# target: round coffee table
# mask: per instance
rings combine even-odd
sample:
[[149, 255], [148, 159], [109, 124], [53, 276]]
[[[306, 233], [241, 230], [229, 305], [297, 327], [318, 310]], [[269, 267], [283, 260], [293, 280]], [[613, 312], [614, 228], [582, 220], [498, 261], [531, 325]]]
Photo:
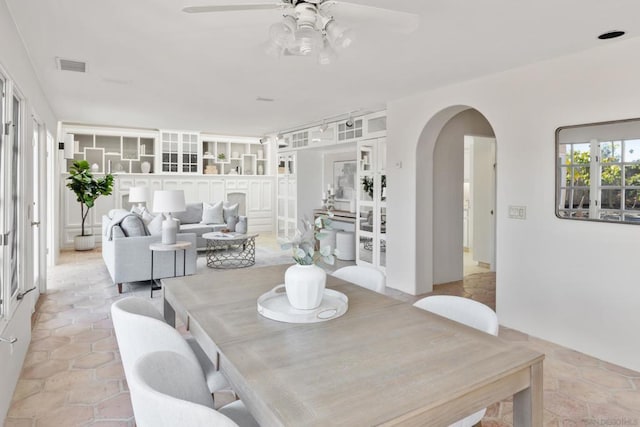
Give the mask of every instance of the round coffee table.
[[255, 264], [255, 239], [259, 234], [221, 233], [223, 232], [211, 232], [201, 235], [207, 242], [207, 267], [221, 269], [242, 268], [251, 266]]

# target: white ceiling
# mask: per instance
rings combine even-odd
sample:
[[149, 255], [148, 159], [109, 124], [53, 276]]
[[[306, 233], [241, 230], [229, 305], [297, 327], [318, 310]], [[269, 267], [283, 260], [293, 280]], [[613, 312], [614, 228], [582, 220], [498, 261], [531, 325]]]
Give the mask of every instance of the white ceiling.
[[[350, 111], [384, 106], [385, 102], [421, 91], [618, 41], [598, 41], [596, 35], [616, 28], [627, 31], [625, 38], [640, 36], [640, 2], [636, 0], [429, 0], [350, 0], [357, 3], [415, 13], [420, 16], [420, 28], [410, 35], [389, 32], [383, 22], [348, 22], [359, 29], [359, 38], [333, 65], [321, 66], [306, 57], [271, 58], [263, 53], [262, 44], [267, 40], [269, 25], [279, 20], [278, 11], [265, 11], [186, 14], [180, 11], [184, 6], [270, 2], [260, 0], [6, 0], [55, 114], [63, 121], [123, 126], [199, 130], [222, 134], [257, 135], [293, 127]], [[88, 61], [88, 74], [65, 72], [56, 69], [56, 57]], [[258, 102], [256, 97], [273, 98], [275, 102]]]

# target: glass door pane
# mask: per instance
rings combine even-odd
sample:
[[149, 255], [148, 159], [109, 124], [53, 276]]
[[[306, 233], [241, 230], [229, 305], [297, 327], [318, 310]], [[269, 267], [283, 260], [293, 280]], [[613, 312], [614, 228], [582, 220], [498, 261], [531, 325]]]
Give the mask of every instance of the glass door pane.
[[[0, 74], [0, 183], [4, 182], [3, 178], [6, 172], [4, 159], [5, 139], [3, 131], [5, 127], [5, 99], [4, 95], [5, 91], [5, 81]], [[4, 249], [0, 245], [0, 320], [4, 315], [5, 300], [4, 277]], [[0, 206], [0, 232], [4, 231], [2, 228], [4, 221], [4, 206]], [[0, 200], [4, 200], [5, 196], [5, 192], [3, 187], [0, 187]]]
[[19, 184], [18, 177], [19, 153], [19, 144], [21, 128], [20, 100], [14, 96], [13, 99], [11, 151], [10, 166], [10, 177], [8, 189], [9, 194], [8, 219], [8, 245], [7, 249], [10, 259], [9, 273], [10, 287], [10, 295], [12, 296], [18, 291], [18, 225], [18, 188]]

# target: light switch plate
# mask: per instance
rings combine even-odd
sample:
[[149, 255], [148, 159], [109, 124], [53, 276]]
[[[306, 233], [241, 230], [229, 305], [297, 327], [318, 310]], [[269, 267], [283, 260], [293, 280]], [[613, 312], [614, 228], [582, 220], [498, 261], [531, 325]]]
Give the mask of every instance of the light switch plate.
[[526, 219], [526, 206], [520, 206], [510, 205], [508, 209], [508, 214], [509, 218], [515, 219], [519, 219], [523, 220]]

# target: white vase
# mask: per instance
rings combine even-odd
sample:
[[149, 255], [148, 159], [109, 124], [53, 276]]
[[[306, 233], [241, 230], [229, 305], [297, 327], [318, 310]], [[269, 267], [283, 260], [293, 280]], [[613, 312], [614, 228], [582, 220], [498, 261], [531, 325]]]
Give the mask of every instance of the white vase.
[[95, 235], [84, 235], [86, 236], [79, 235], [75, 235], [74, 238], [74, 249], [77, 251], [84, 251], [91, 250], [95, 248]]
[[285, 287], [288, 300], [292, 307], [299, 309], [314, 309], [321, 305], [326, 282], [326, 272], [321, 268], [315, 265], [303, 265], [295, 264], [287, 269], [285, 273]]
[[141, 169], [142, 173], [149, 173], [151, 169], [151, 166], [149, 162], [145, 161], [141, 163]]

